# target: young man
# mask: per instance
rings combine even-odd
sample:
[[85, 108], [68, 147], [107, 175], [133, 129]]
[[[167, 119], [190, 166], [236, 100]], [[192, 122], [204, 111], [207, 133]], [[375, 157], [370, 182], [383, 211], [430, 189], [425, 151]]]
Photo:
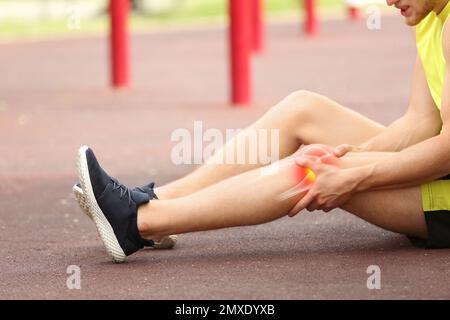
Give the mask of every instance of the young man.
[[[443, 179], [450, 171], [450, 64], [450, 26], [446, 23], [450, 15], [450, 0], [387, 0], [387, 4], [399, 8], [407, 24], [415, 27], [418, 52], [409, 107], [405, 115], [387, 127], [383, 126], [352, 111], [323, 96], [301, 90], [290, 95], [227, 144], [201, 167], [185, 177], [157, 189], [130, 189], [108, 175], [99, 165], [92, 151], [86, 147], [80, 148], [78, 162], [81, 185], [88, 207], [108, 252], [115, 262], [125, 261], [125, 257], [142, 248], [148, 240], [159, 240], [167, 235], [268, 222], [288, 214], [292, 216], [303, 209], [328, 211], [338, 206], [367, 221], [383, 228], [410, 236], [414, 243], [430, 248], [450, 248], [450, 180]], [[257, 164], [222, 165], [215, 161], [226, 153], [236, 151], [239, 139], [250, 131], [259, 129], [278, 129], [280, 134], [280, 162], [277, 171], [270, 175], [262, 175]], [[299, 167], [312, 169], [316, 178], [309, 190], [280, 200], [280, 195], [296, 186], [299, 182], [295, 173]], [[319, 161], [296, 152], [302, 145], [321, 143], [322, 148], [333, 154], [334, 165]], [[257, 144], [256, 149], [267, 147]]]

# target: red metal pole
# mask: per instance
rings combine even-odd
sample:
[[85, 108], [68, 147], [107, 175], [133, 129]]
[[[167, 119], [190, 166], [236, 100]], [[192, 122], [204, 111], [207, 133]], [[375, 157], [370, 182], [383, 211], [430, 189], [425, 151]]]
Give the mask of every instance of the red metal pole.
[[229, 30], [230, 51], [231, 69], [231, 99], [233, 104], [240, 105], [251, 103], [251, 68], [250, 64], [251, 34], [251, 24], [248, 19], [251, 15], [251, 10], [250, 1], [246, 0], [229, 0], [230, 29]]
[[111, 76], [112, 85], [115, 87], [125, 87], [129, 85], [129, 54], [128, 31], [127, 33], [128, 25], [128, 20], [129, 0], [110, 0], [110, 19], [111, 27], [110, 32]]
[[259, 53], [264, 50], [264, 35], [265, 37], [264, 30], [264, 0], [251, 0], [252, 6], [252, 47], [253, 51]]
[[304, 4], [306, 16], [305, 21], [305, 31], [308, 36], [315, 36], [317, 33], [317, 24], [316, 7], [315, 0], [304, 0]]

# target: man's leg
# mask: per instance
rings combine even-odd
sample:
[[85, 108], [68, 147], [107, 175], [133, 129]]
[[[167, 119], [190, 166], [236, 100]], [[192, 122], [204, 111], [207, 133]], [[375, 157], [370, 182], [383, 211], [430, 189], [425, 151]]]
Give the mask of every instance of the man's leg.
[[[296, 165], [288, 158], [281, 162], [278, 172], [273, 175], [261, 175], [260, 170], [253, 170], [237, 176], [227, 179], [203, 189], [188, 196], [169, 200], [153, 201], [139, 208], [138, 215], [138, 225], [141, 235], [149, 239], [156, 239], [166, 235], [230, 227], [259, 224], [271, 221], [286, 215], [303, 195], [299, 194], [288, 199], [281, 199], [280, 195], [298, 183], [294, 174]], [[403, 189], [365, 192], [354, 196], [343, 208], [371, 223], [389, 230], [422, 238], [426, 238], [426, 227], [421, 205], [421, 196], [419, 187]], [[339, 166], [347, 167], [374, 161], [373, 157], [346, 157], [339, 159]]]
[[361, 218], [362, 219], [387, 230], [412, 236], [424, 239], [427, 239], [427, 229], [421, 200], [422, 196], [419, 186], [409, 188], [364, 192], [356, 195], [347, 203], [341, 208]]
[[[383, 130], [383, 126], [323, 96], [306, 91], [298, 91], [291, 94], [270, 110], [258, 120], [231, 140], [204, 165], [188, 175], [165, 186], [155, 189], [156, 193], [160, 199], [167, 199], [185, 196], [226, 178], [260, 167], [262, 163], [248, 164], [249, 152], [249, 145], [246, 146], [246, 164], [216, 164], [218, 159], [223, 159], [224, 154], [230, 153], [235, 154], [239, 149], [238, 145], [244, 140], [242, 137], [248, 136], [252, 130], [263, 130], [279, 129], [279, 144], [280, 160], [294, 153], [302, 144], [320, 143], [335, 146], [344, 143], [359, 145]], [[252, 152], [259, 154], [259, 150], [252, 150]], [[257, 145], [251, 148], [260, 148], [259, 143]]]

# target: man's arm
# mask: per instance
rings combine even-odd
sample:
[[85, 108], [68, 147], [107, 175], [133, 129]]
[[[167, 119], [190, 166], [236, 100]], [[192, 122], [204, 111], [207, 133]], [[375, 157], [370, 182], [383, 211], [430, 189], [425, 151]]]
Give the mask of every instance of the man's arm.
[[[435, 120], [439, 112], [433, 112], [430, 106], [437, 109], [431, 97], [423, 72], [423, 68], [416, 65], [410, 108], [404, 118], [394, 125], [382, 135], [377, 136], [369, 143], [373, 146], [377, 145], [384, 149], [389, 146], [395, 150], [395, 138], [409, 133], [409, 140], [402, 140], [408, 147], [399, 152], [393, 152], [366, 165], [340, 169], [302, 157], [295, 159], [298, 165], [309, 168], [316, 173], [316, 178], [312, 187], [290, 212], [288, 216], [293, 216], [303, 209], [314, 210], [318, 209], [328, 211], [348, 201], [355, 192], [378, 189], [391, 188], [397, 186], [412, 186], [444, 176], [450, 173], [450, 63], [448, 63], [444, 82], [440, 120]], [[444, 43], [445, 59], [450, 62], [450, 27], [447, 25], [444, 36]], [[442, 122], [442, 131], [440, 135], [436, 135], [438, 131]], [[417, 135], [411, 134], [415, 130], [421, 131]], [[400, 128], [408, 122], [410, 127]], [[424, 141], [414, 144], [413, 142]]]
[[[442, 124], [442, 130], [441, 134], [409, 147], [394, 155], [383, 160], [363, 167], [352, 169], [359, 178], [357, 184], [356, 191], [361, 191], [385, 186], [403, 184], [415, 185], [441, 177], [450, 173], [450, 63], [448, 63], [443, 88], [441, 112]], [[448, 25], [444, 33], [444, 53], [446, 61], [450, 61], [450, 28]]]
[[408, 110], [402, 117], [395, 121], [379, 134], [361, 145], [355, 147], [348, 145], [343, 145], [338, 147], [335, 153], [336, 156], [341, 156], [350, 151], [366, 152], [377, 151], [388, 151], [393, 152], [402, 150], [405, 148], [427, 139], [438, 134], [442, 124], [440, 115], [430, 93], [422, 63], [417, 57], [412, 82], [411, 95]]
[[[365, 165], [341, 169], [326, 165], [301, 156], [295, 160], [298, 165], [310, 169], [316, 173], [316, 178], [312, 187], [290, 212], [288, 216], [293, 216], [301, 210], [305, 208], [312, 210], [318, 209], [328, 211], [343, 204], [350, 199], [353, 194], [360, 191], [412, 186], [444, 176], [450, 173], [450, 70], [446, 71], [445, 81], [443, 91], [441, 113], [436, 107], [427, 84], [425, 73], [421, 61], [417, 58], [414, 74], [409, 108], [405, 115], [376, 136], [354, 150], [349, 146], [345, 145], [335, 148], [334, 154], [339, 157], [350, 151], [368, 151], [370, 155], [376, 151], [391, 151]], [[444, 36], [444, 48], [446, 61], [450, 62], [450, 32], [447, 25]], [[442, 133], [438, 135], [442, 126]], [[446, 64], [450, 69], [450, 63]]]

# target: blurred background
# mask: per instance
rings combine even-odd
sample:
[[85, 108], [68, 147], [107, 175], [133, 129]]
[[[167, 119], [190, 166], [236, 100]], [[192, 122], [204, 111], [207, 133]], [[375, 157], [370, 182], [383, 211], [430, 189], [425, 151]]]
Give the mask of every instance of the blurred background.
[[[67, 27], [67, 17], [72, 13], [79, 13], [82, 21], [82, 33], [100, 33], [108, 29], [108, 18], [107, 14], [108, 0], [1, 0], [0, 5], [0, 37], [12, 39], [20, 37], [62, 35], [70, 35], [70, 31]], [[132, 30], [140, 30], [167, 25], [182, 24], [216, 23], [225, 22], [227, 15], [227, 0], [132, 0], [133, 13], [131, 17]], [[265, 5], [268, 16], [272, 18], [297, 18], [301, 16], [302, 1], [294, 0], [266, 0]], [[321, 14], [344, 14], [345, 8], [342, 0], [319, 0]]]

